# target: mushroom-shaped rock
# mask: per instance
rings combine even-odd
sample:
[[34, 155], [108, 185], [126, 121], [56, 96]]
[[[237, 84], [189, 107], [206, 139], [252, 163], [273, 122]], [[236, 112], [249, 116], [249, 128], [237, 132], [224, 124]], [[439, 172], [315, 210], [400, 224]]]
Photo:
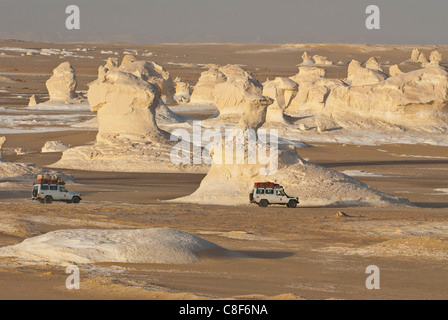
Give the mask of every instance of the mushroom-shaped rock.
[[268, 106], [274, 102], [274, 100], [268, 97], [261, 95], [253, 94], [249, 94], [244, 97], [244, 107], [243, 114], [238, 124], [238, 128], [243, 130], [252, 129], [256, 130], [263, 125], [266, 120], [266, 112]]
[[266, 82], [263, 87], [263, 95], [272, 98], [274, 102], [267, 108], [266, 122], [279, 122], [286, 123], [284, 115], [284, 110], [288, 108], [298, 91], [298, 84], [294, 81], [288, 78], [278, 77], [273, 80]]
[[97, 113], [98, 121], [98, 133], [97, 140], [109, 137], [126, 136], [143, 137], [158, 140], [166, 138], [166, 133], [160, 130], [157, 125], [155, 119], [155, 110], [159, 103], [160, 93], [159, 89], [154, 85], [130, 73], [112, 70], [106, 73], [103, 78], [100, 78], [89, 84], [88, 99], [91, 107], [91, 111]]
[[165, 71], [163, 67], [159, 65], [154, 62], [139, 60], [135, 56], [129, 55], [125, 55], [120, 66], [118, 67], [118, 71], [120, 71], [133, 74], [139, 78], [153, 84], [157, 86], [160, 91], [161, 97], [164, 103], [168, 104], [176, 102], [174, 99], [175, 91], [175, 86], [173, 81], [169, 73]]
[[263, 90], [262, 86], [251, 73], [247, 72], [240, 67], [232, 66], [227, 66], [222, 68], [222, 72], [226, 75], [227, 81], [216, 85], [213, 93], [216, 106], [220, 113], [220, 115], [225, 114], [242, 114], [244, 111], [244, 107], [247, 101], [245, 98], [246, 95], [261, 95]]

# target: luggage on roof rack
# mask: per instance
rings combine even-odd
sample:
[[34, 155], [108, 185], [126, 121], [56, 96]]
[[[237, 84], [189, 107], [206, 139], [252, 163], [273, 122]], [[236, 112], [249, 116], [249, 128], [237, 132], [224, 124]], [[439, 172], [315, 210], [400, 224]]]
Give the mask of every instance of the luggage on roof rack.
[[41, 174], [36, 176], [35, 184], [54, 184], [65, 185], [65, 181], [61, 178], [56, 175], [49, 175]]
[[260, 188], [273, 187], [271, 188], [278, 186], [279, 186], [279, 185], [272, 182], [256, 182], [255, 184], [254, 182], [254, 187]]

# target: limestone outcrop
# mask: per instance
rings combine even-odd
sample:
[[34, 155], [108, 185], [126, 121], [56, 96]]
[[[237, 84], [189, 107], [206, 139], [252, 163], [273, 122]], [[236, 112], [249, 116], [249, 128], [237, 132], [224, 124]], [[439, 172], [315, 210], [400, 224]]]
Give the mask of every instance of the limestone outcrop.
[[288, 78], [278, 77], [271, 81], [267, 81], [263, 86], [263, 95], [273, 99], [273, 103], [267, 107], [267, 111], [266, 118], [266, 122], [274, 122], [287, 123], [286, 118], [285, 120], [284, 110], [289, 107], [289, 106], [295, 97], [298, 91], [298, 84], [294, 81]]
[[[206, 172], [206, 166], [201, 164], [187, 165], [176, 165], [171, 160], [170, 155], [175, 145], [171, 138], [169, 133], [159, 128], [157, 124], [156, 110], [160, 108], [163, 116], [170, 117], [171, 113], [161, 99], [160, 78], [150, 76], [153, 65], [143, 61], [139, 62], [133, 57], [124, 58], [124, 66], [117, 66], [115, 59], [109, 59], [105, 66], [101, 66], [98, 71], [98, 78], [89, 84], [88, 97], [91, 111], [97, 113], [98, 127], [98, 132], [95, 144], [72, 148], [64, 151], [61, 159], [51, 166], [59, 168], [77, 168], [81, 166], [86, 170], [136, 172]], [[150, 82], [155, 81], [159, 86]]]
[[214, 99], [213, 92], [217, 84], [225, 82], [227, 79], [225, 75], [220, 71], [216, 68], [210, 68], [209, 70], [202, 72], [200, 77], [198, 81], [194, 87], [191, 96], [191, 103], [208, 104], [214, 104]]
[[63, 62], [57, 67], [53, 70], [53, 74], [46, 82], [46, 86], [50, 97], [50, 101], [64, 102], [68, 102], [72, 101], [78, 97], [76, 92], [77, 82], [75, 71], [69, 62]]
[[229, 114], [237, 114], [241, 115], [244, 111], [245, 106], [248, 102], [246, 98], [247, 95], [261, 95], [263, 91], [263, 87], [253, 75], [253, 74], [236, 65], [227, 65], [219, 69], [226, 77], [226, 81], [217, 84], [214, 89], [213, 93], [215, 105], [219, 111], [220, 115]]

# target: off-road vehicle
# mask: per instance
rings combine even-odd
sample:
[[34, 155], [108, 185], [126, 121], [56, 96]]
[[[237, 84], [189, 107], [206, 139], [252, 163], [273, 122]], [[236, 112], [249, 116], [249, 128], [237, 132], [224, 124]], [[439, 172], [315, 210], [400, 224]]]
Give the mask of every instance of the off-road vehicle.
[[32, 196], [31, 200], [36, 200], [42, 203], [50, 204], [54, 201], [60, 201], [70, 203], [79, 203], [82, 199], [80, 193], [75, 192], [71, 192], [67, 190], [64, 180], [56, 176], [50, 175], [38, 175], [35, 182], [33, 184]]
[[260, 183], [255, 183], [253, 191], [249, 196], [250, 202], [258, 204], [261, 207], [266, 207], [270, 204], [284, 204], [290, 208], [295, 208], [299, 202], [298, 197], [292, 196], [288, 196], [285, 192], [283, 187], [277, 184], [270, 182], [264, 182]]

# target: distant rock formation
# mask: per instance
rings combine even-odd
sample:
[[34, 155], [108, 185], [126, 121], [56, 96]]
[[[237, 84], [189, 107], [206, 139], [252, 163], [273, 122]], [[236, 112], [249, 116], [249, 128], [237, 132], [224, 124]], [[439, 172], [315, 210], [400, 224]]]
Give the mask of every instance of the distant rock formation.
[[[115, 59], [109, 59], [105, 66], [101, 66], [98, 70], [98, 78], [89, 84], [88, 97], [91, 111], [97, 113], [98, 125], [98, 134], [94, 145], [90, 145], [71, 148], [63, 152], [62, 158], [51, 166], [59, 168], [77, 168], [81, 167], [86, 170], [134, 172], [190, 172], [201, 173], [205, 172], [207, 167], [205, 164], [177, 165], [171, 159], [171, 153], [176, 145], [175, 141], [171, 141], [169, 133], [159, 128], [156, 121], [156, 109], [161, 108], [164, 117], [174, 116], [162, 101], [160, 89], [163, 85], [159, 82], [161, 78], [149, 76], [148, 73], [152, 71], [153, 65], [138, 61], [134, 58], [124, 58], [125, 67], [118, 67]], [[192, 157], [189, 152], [186, 157]], [[155, 81], [159, 86], [150, 82]], [[186, 142], [188, 147], [190, 142]]]
[[315, 67], [299, 67], [299, 73], [289, 78], [298, 84], [298, 92], [292, 100], [289, 106], [286, 110], [291, 111], [295, 111], [311, 109], [316, 112], [324, 107], [328, 95], [333, 88], [339, 86], [347, 86], [343, 81], [335, 79], [329, 79], [325, 77], [326, 73], [324, 69]]
[[189, 83], [185, 81], [182, 81], [179, 77], [174, 80], [176, 90], [175, 97], [174, 95], [174, 100], [179, 103], [186, 103], [190, 102], [191, 98], [192, 89]]
[[375, 57], [371, 57], [365, 64], [365, 68], [373, 70], [377, 70], [383, 72], [383, 70], [380, 65], [380, 64], [376, 58]]
[[40, 99], [35, 95], [32, 95], [29, 100], [28, 106], [32, 106], [36, 105], [40, 103]]
[[404, 73], [400, 70], [398, 65], [396, 64], [391, 66], [390, 66], [389, 70], [389, 74], [391, 77], [402, 74]]
[[448, 73], [443, 68], [436, 66], [427, 67], [406, 73], [399, 74], [377, 83], [359, 86], [340, 86], [333, 89], [328, 96], [325, 104], [324, 113], [343, 123], [350, 119], [350, 114], [359, 116], [365, 119], [374, 119], [424, 130], [442, 130], [448, 126], [447, 114], [442, 112], [448, 101]]
[[292, 101], [295, 97], [298, 91], [298, 84], [294, 81], [288, 78], [278, 77], [273, 80], [264, 83], [263, 88], [263, 95], [269, 97], [273, 99], [273, 103], [267, 107], [267, 111], [266, 118], [266, 122], [273, 122], [288, 123], [285, 119], [284, 110], [289, 107]]
[[328, 59], [327, 57], [319, 55], [315, 55], [311, 58], [314, 60], [314, 64], [318, 66], [328, 66], [333, 65], [333, 62]]
[[57, 67], [53, 70], [53, 75], [46, 82], [46, 86], [50, 97], [50, 101], [65, 102], [69, 102], [78, 97], [77, 92], [76, 94], [77, 81], [75, 72], [70, 63], [71, 62], [63, 62]]
[[100, 71], [98, 79], [89, 84], [88, 98], [91, 111], [97, 113], [98, 123], [98, 133], [97, 140], [123, 136], [138, 140], [145, 139], [155, 140], [166, 139], [167, 135], [160, 130], [157, 125], [155, 119], [155, 110], [159, 103], [160, 95], [160, 91], [155, 85], [144, 80], [147, 65], [143, 63], [139, 63], [134, 65], [132, 69], [128, 64], [127, 69], [133, 72], [126, 72], [119, 68], [113, 68], [110, 70], [105, 67]]
[[425, 56], [424, 53], [421, 53], [419, 56], [418, 61], [421, 65], [422, 67], [426, 67], [429, 63], [429, 62]]
[[6, 137], [0, 137], [0, 162], [3, 162], [3, 145], [6, 141]]
[[133, 74], [143, 80], [153, 84], [158, 87], [160, 92], [160, 96], [164, 103], [169, 104], [176, 102], [174, 98], [176, 91], [174, 82], [171, 77], [169, 73], [161, 66], [154, 62], [139, 60], [135, 56], [129, 55], [125, 55], [118, 69], [120, 71], [128, 73]]
[[227, 114], [237, 114], [241, 115], [244, 111], [245, 105], [251, 101], [251, 98], [247, 99], [247, 95], [262, 95], [263, 87], [253, 75], [253, 74], [236, 65], [227, 65], [218, 69], [225, 75], [227, 81], [216, 84], [213, 93], [215, 105], [219, 111], [220, 115]]
[[432, 51], [429, 58], [430, 62], [429, 60], [430, 65], [439, 65], [442, 60], [442, 56], [440, 52], [436, 51]]
[[302, 63], [299, 65], [306, 66], [310, 66], [314, 65], [315, 62], [314, 61], [308, 54], [307, 52], [304, 52], [302, 56]]
[[225, 75], [220, 71], [216, 68], [210, 68], [209, 70], [202, 72], [198, 81], [194, 87], [191, 97], [191, 102], [195, 103], [214, 104], [214, 99], [213, 92], [217, 84], [225, 82], [227, 79]]
[[421, 54], [419, 50], [416, 48], [414, 48], [412, 52], [410, 61], [413, 62], [418, 62], [419, 60], [420, 54]]
[[369, 60], [367, 65], [373, 68], [362, 67], [360, 63], [356, 60], [352, 60], [348, 67], [348, 74], [346, 82], [352, 86], [361, 86], [370, 85], [378, 83], [387, 79], [387, 75], [382, 71], [378, 64], [376, 60]]

